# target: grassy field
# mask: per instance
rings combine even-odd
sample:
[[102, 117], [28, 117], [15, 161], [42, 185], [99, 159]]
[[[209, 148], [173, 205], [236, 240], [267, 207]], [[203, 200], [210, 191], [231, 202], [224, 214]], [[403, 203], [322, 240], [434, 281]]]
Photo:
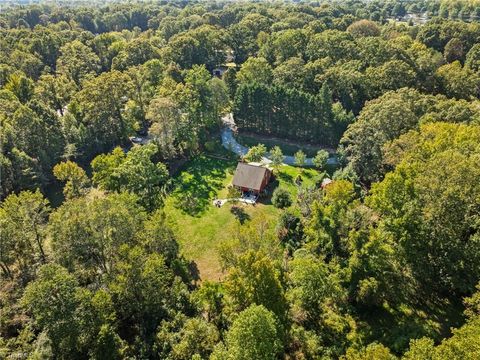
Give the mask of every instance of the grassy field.
[[[170, 224], [174, 229], [178, 237], [182, 254], [187, 258], [196, 262], [202, 279], [218, 280], [222, 275], [217, 249], [219, 244], [228, 239], [233, 230], [239, 223], [237, 219], [230, 211], [231, 205], [227, 203], [221, 208], [214, 207], [212, 202], [215, 197], [220, 199], [227, 197], [227, 187], [231, 182], [236, 165], [236, 161], [222, 160], [201, 155], [186, 163], [174, 179], [174, 189], [166, 199], [165, 210]], [[313, 184], [318, 173], [312, 169], [304, 169], [288, 166], [282, 166], [277, 175], [277, 181], [271, 186], [280, 186], [288, 188], [295, 195], [297, 188], [294, 182], [296, 176], [302, 172], [302, 177], [305, 185]], [[275, 223], [280, 211], [270, 204], [271, 199], [267, 198], [255, 206], [249, 205], [242, 205], [245, 212], [250, 219], [261, 216]]]

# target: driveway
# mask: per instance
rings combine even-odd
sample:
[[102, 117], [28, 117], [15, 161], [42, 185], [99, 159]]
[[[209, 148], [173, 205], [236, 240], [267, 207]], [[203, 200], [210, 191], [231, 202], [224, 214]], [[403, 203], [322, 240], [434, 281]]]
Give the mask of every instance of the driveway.
[[[249, 149], [248, 147], [242, 145], [237, 142], [234, 136], [235, 122], [231, 113], [223, 117], [222, 120], [224, 125], [221, 131], [222, 144], [224, 148], [235, 153], [240, 156], [246, 155]], [[294, 156], [285, 155], [282, 163], [289, 165], [295, 165], [295, 160]], [[331, 157], [327, 160], [327, 164], [334, 165], [338, 163], [337, 159], [335, 157]], [[313, 158], [306, 158], [305, 165], [309, 166], [313, 166]], [[269, 155], [267, 152], [266, 157], [262, 158], [262, 162], [267, 163], [271, 163], [271, 160], [269, 159]]]

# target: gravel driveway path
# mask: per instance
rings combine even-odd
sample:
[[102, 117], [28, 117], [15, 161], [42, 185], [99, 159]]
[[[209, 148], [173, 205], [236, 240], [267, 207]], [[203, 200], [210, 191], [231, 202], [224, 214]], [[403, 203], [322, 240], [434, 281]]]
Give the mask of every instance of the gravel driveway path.
[[[231, 151], [240, 156], [246, 155], [249, 149], [249, 148], [238, 143], [235, 138], [233, 129], [235, 129], [235, 124], [231, 113], [222, 118], [224, 125], [221, 131], [222, 144], [224, 148]], [[295, 160], [294, 156], [285, 155], [283, 162], [288, 165], [295, 165]], [[336, 157], [331, 157], [327, 160], [327, 164], [334, 165], [338, 163]], [[313, 158], [306, 158], [305, 165], [309, 166], [313, 166]], [[267, 163], [271, 163], [271, 160], [268, 158], [270, 154], [266, 154], [268, 155], [262, 159], [262, 162]]]

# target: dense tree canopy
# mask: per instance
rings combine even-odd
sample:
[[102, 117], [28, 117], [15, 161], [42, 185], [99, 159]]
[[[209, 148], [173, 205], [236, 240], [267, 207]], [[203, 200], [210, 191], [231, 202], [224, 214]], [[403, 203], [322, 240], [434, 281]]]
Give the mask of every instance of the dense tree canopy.
[[[1, 3], [0, 18], [0, 358], [61, 359], [273, 360], [278, 359], [412, 360], [479, 359], [480, 309], [480, 2], [463, 0], [272, 2], [187, 1], [145, 2], [67, 0], [61, 2]], [[241, 192], [229, 184], [236, 161], [263, 162], [274, 170], [271, 180], [254, 207], [240, 202]], [[221, 147], [231, 135], [250, 149]], [[203, 267], [219, 262], [213, 275], [203, 272]], [[210, 249], [199, 240], [205, 237], [216, 242]], [[199, 247], [207, 254], [201, 259], [191, 254]], [[228, 197], [235, 205], [227, 206], [216, 197]]]

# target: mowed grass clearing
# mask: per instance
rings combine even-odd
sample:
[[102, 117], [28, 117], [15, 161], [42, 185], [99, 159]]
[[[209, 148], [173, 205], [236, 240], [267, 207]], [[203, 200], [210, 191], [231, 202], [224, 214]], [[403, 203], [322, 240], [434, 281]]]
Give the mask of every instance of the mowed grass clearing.
[[[182, 254], [188, 259], [195, 261], [202, 280], [218, 280], [223, 276], [218, 254], [218, 246], [230, 238], [232, 233], [239, 223], [236, 217], [230, 212], [231, 204], [227, 203], [220, 208], [214, 206], [212, 202], [215, 197], [220, 199], [227, 197], [227, 187], [231, 182], [237, 161], [233, 160], [224, 160], [201, 155], [186, 163], [175, 177], [173, 190], [166, 199], [165, 210], [169, 222], [177, 235]], [[277, 174], [278, 186], [287, 188], [291, 191], [293, 199], [297, 191], [297, 186], [294, 182], [297, 175], [301, 173], [304, 180], [304, 186], [312, 185], [318, 173], [315, 169], [304, 169], [283, 165]], [[244, 210], [250, 219], [260, 216], [275, 225], [281, 211], [272, 205], [269, 198], [254, 206], [242, 204]]]

